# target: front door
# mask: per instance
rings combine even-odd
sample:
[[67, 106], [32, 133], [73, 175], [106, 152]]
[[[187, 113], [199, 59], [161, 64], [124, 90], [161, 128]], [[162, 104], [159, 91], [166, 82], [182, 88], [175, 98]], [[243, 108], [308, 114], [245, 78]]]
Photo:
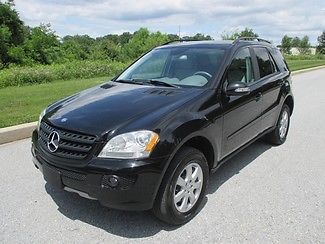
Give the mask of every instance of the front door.
[[224, 87], [233, 82], [237, 82], [239, 81], [247, 83], [251, 91], [249, 95], [233, 96], [229, 96], [223, 95], [222, 103], [224, 110], [223, 129], [222, 158], [228, 155], [251, 140], [259, 134], [261, 129], [261, 119], [262, 89], [260, 83], [255, 80], [256, 75], [253, 68], [252, 55], [252, 50], [246, 47], [238, 50], [235, 55], [227, 71], [224, 82]]

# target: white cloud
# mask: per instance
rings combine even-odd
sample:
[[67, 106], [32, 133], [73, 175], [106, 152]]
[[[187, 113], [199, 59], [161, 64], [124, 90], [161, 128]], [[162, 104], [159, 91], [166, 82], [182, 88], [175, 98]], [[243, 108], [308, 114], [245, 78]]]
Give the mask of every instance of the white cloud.
[[261, 37], [268, 38], [278, 43], [284, 34], [301, 36], [309, 35], [312, 43], [316, 42], [317, 37], [325, 27], [325, 2], [321, 0], [302, 1], [294, 0], [249, 0], [245, 1], [233, 0], [226, 1], [216, 0], [163, 0], [159, 1], [141, 0], [99, 0], [91, 1], [81, 0], [77, 1], [69, 0], [16, 0], [16, 7], [25, 22], [33, 26], [42, 23], [50, 22], [59, 35], [74, 34], [87, 34], [95, 36], [118, 32], [122, 30], [133, 31], [141, 27], [147, 27], [152, 31], [160, 30], [164, 32], [177, 33], [180, 24], [183, 33], [193, 34], [200, 32], [218, 38], [222, 32], [247, 27], [253, 28]]

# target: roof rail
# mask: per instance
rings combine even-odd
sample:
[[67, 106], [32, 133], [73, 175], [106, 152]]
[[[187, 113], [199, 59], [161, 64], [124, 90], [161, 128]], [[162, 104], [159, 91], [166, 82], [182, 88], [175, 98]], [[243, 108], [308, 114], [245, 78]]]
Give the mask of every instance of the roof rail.
[[182, 42], [197, 41], [202, 41], [204, 40], [189, 39], [175, 39], [177, 40], [172, 40], [162, 44], [162, 46], [172, 44], [170, 43]]
[[235, 44], [239, 42], [240, 41], [244, 40], [248, 41], [252, 41], [257, 40], [259, 42], [265, 42], [271, 44], [273, 44], [269, 41], [261, 38], [255, 37], [241, 37], [237, 38], [236, 40], [234, 40], [233, 44]]
[[172, 43], [179, 42], [182, 40], [180, 39], [175, 39], [177, 40], [172, 40], [162, 44], [162, 46], [167, 45]]

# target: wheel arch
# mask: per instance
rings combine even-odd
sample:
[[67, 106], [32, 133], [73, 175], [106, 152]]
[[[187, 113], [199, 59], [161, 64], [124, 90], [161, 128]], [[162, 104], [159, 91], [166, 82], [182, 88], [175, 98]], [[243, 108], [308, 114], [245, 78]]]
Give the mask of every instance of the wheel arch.
[[184, 137], [173, 150], [172, 154], [171, 154], [167, 164], [164, 171], [163, 178], [165, 174], [171, 163], [178, 151], [182, 149], [184, 147], [192, 147], [202, 152], [206, 159], [210, 170], [213, 168], [215, 160], [217, 157], [217, 150], [211, 141], [208, 137], [199, 133], [193, 133], [185, 138]]
[[290, 95], [286, 97], [283, 104], [287, 104], [289, 106], [290, 110], [290, 115], [292, 115], [294, 107], [294, 101], [292, 96]]
[[203, 136], [194, 136], [186, 141], [178, 150], [185, 146], [195, 148], [201, 152], [202, 152], [206, 159], [210, 170], [213, 168], [215, 159], [214, 147], [213, 147], [211, 142], [210, 141], [210, 140]]
[[172, 162], [176, 155], [182, 148], [187, 147], [192, 147], [202, 152], [206, 159], [208, 163], [209, 171], [210, 169], [210, 172], [214, 165], [214, 162], [216, 157], [216, 153], [217, 151], [215, 150], [213, 145], [209, 139], [205, 136], [201, 134], [194, 134], [185, 138], [174, 148], [173, 152], [170, 156], [162, 174], [159, 185], [155, 194], [155, 196], [153, 199], [153, 205], [156, 204], [157, 200], [161, 197], [161, 190], [162, 192], [161, 186], [163, 182], [167, 180], [165, 177], [170, 167]]

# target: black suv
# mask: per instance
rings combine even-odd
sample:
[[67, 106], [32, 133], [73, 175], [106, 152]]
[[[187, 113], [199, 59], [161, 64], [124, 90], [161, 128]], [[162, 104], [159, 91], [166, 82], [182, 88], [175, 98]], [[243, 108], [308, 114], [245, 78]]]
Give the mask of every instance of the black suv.
[[173, 224], [181, 224], [190, 220], [196, 213], [205, 194], [210, 173], [219, 168], [226, 160], [257, 139], [263, 137], [273, 144], [279, 145], [285, 142], [294, 105], [291, 84], [290, 72], [279, 50], [263, 39], [240, 38], [233, 42], [199, 41], [178, 41], [155, 48], [137, 60], [123, 72], [112, 80], [56, 102], [45, 109], [40, 115], [38, 127], [33, 133], [32, 144], [33, 162], [42, 172], [46, 181], [51, 185], [98, 201], [102, 204], [111, 208], [126, 210], [145, 210], [152, 209], [155, 215], [163, 221]]

